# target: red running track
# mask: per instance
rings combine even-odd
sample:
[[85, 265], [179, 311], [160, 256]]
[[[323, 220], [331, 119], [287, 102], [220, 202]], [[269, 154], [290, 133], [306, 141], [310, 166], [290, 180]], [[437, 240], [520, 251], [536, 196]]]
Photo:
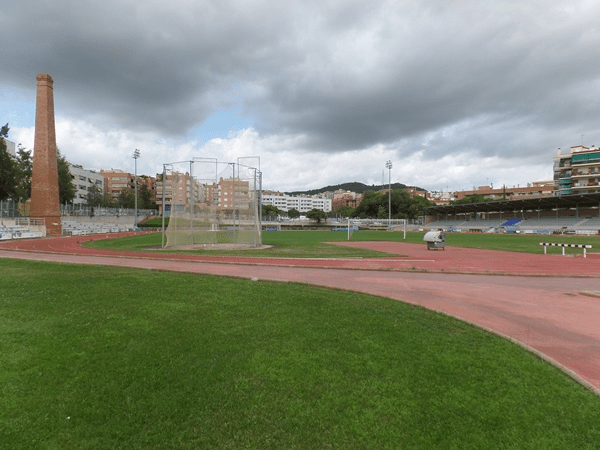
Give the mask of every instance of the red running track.
[[407, 256], [371, 260], [355, 259], [307, 260], [240, 257], [235, 258], [119, 252], [90, 249], [79, 246], [78, 241], [102, 238], [101, 237], [58, 238], [0, 243], [0, 257], [117, 266], [241, 277], [254, 279], [297, 282], [350, 290], [388, 297], [418, 305], [456, 317], [507, 337], [560, 367], [568, 374], [600, 395], [600, 260], [596, 254], [587, 258], [520, 254], [504, 252], [449, 248], [444, 251], [427, 251], [423, 245], [383, 242], [348, 243], [343, 244], [396, 252]]
[[7, 241], [0, 244], [0, 249], [10, 249], [49, 253], [60, 253], [86, 255], [164, 259], [171, 259], [218, 263], [330, 268], [340, 268], [364, 270], [385, 270], [491, 274], [554, 276], [571, 276], [600, 277], [600, 254], [588, 253], [587, 259], [580, 255], [574, 256], [548, 255], [538, 254], [531, 254], [449, 247], [444, 250], [428, 251], [425, 245], [396, 242], [337, 242], [331, 244], [377, 250], [399, 255], [395, 257], [372, 258], [338, 259], [317, 258], [313, 259], [278, 258], [244, 256], [232, 257], [164, 254], [159, 250], [153, 253], [143, 252], [124, 252], [83, 247], [79, 244], [90, 241], [106, 239], [136, 234], [131, 232], [117, 234]]

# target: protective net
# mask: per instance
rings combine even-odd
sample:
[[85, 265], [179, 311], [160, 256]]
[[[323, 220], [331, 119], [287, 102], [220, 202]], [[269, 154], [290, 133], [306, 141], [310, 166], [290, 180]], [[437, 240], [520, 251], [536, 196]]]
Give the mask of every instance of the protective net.
[[260, 214], [260, 170], [236, 163], [220, 163], [214, 160], [189, 161], [189, 171], [184, 173], [173, 170], [169, 172], [163, 172], [166, 199], [171, 199], [170, 209], [170, 219], [165, 233], [166, 237], [165, 248], [196, 249], [208, 249], [258, 247], [262, 245]]
[[349, 242], [354, 231], [358, 231], [358, 224], [357, 226], [354, 222], [353, 224], [349, 218], [348, 220], [348, 224], [347, 228], [348, 236], [348, 240]]

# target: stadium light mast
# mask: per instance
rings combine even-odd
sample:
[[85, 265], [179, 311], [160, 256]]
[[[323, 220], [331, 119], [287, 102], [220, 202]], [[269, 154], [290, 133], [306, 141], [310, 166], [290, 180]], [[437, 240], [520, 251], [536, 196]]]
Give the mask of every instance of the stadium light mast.
[[135, 218], [134, 225], [137, 229], [138, 219], [138, 192], [137, 171], [137, 160], [140, 156], [140, 151], [139, 149], [135, 149], [133, 156], [135, 162], [134, 167], [134, 171], [135, 193]]
[[391, 172], [392, 164], [391, 160], [388, 160], [385, 165], [386, 168], [388, 168], [389, 176], [388, 180], [389, 182], [389, 211], [388, 228], [391, 227]]

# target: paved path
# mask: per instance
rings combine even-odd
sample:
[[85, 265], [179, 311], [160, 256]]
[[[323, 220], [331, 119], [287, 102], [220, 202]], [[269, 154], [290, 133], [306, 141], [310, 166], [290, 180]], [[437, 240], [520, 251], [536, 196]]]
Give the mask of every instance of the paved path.
[[[117, 266], [241, 277], [256, 279], [306, 283], [379, 295], [418, 305], [454, 316], [505, 336], [532, 350], [560, 367], [576, 379], [600, 395], [600, 297], [596, 296], [600, 291], [600, 259], [518, 254], [502, 252], [476, 251], [469, 253], [468, 249], [450, 249], [434, 252], [423, 251], [422, 246], [398, 243], [357, 243], [372, 248], [398, 249], [406, 258], [385, 258], [375, 262], [363, 260], [277, 260], [261, 258], [216, 258], [164, 255], [149, 258], [147, 254], [125, 254], [87, 249], [78, 246], [75, 238], [35, 240], [36, 249], [5, 250], [0, 244], [0, 257]], [[539, 267], [529, 267], [536, 264], [553, 268], [552, 272], [540, 272]], [[577, 265], [578, 271], [571, 273], [570, 265]], [[412, 267], [426, 270], [431, 272], [415, 272]], [[487, 275], [502, 273], [513, 275]], [[412, 260], [407, 267], [406, 260]], [[561, 276], [547, 276], [551, 273]]]

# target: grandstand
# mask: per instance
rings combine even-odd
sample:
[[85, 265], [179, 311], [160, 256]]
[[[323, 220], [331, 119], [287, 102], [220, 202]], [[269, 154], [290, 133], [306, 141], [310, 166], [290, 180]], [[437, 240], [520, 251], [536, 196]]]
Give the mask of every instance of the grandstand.
[[571, 216], [567, 217], [552, 218], [550, 217], [522, 219], [517, 218], [508, 220], [494, 219], [464, 220], [455, 220], [449, 219], [434, 221], [427, 224], [425, 228], [432, 229], [441, 229], [448, 232], [501, 232], [508, 233], [541, 234], [566, 233], [577, 234], [596, 234], [600, 232], [600, 217], [588, 218], [584, 218]]
[[436, 218], [425, 226], [430, 229], [442, 229], [448, 231], [467, 232], [471, 231], [492, 232], [532, 233], [541, 234], [557, 233], [596, 234], [600, 232], [600, 194], [594, 194], [567, 195], [520, 200], [507, 200], [465, 204], [455, 204], [439, 206], [434, 206], [427, 208], [427, 215]]

